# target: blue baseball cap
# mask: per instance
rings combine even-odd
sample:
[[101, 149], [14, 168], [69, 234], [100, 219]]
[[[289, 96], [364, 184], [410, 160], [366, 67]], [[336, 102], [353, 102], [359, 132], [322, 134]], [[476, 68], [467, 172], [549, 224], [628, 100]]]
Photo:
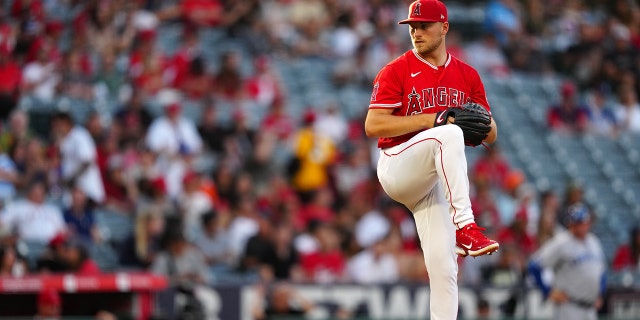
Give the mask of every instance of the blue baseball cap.
[[583, 203], [577, 203], [572, 205], [567, 209], [566, 220], [567, 225], [579, 223], [589, 222], [591, 219], [590, 211], [588, 207]]

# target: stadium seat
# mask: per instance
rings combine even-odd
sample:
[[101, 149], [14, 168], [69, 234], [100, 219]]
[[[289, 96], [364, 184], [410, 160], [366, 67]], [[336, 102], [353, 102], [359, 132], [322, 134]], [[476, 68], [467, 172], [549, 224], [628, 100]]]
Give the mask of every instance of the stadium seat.
[[95, 211], [95, 219], [98, 226], [103, 233], [103, 235], [108, 241], [116, 243], [125, 240], [133, 231], [133, 222], [132, 217], [105, 209], [101, 209]]

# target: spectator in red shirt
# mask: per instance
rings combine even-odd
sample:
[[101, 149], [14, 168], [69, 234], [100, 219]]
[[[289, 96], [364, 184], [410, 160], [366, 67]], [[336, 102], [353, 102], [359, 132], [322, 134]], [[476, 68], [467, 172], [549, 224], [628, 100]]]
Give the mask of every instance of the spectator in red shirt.
[[334, 197], [330, 189], [325, 187], [313, 191], [310, 202], [304, 206], [296, 216], [296, 227], [299, 231], [305, 229], [310, 221], [316, 220], [328, 223], [332, 221], [336, 214], [331, 207], [334, 201]]
[[47, 244], [47, 246], [43, 252], [37, 257], [36, 264], [36, 271], [39, 273], [54, 273], [63, 272], [66, 270], [65, 257], [66, 249], [68, 242], [68, 234], [65, 232], [58, 232]]
[[10, 11], [12, 18], [19, 19], [25, 16], [25, 15], [40, 22], [44, 21], [45, 17], [45, 11], [41, 0], [15, 0], [12, 4]]
[[278, 76], [275, 72], [268, 57], [264, 56], [259, 56], [254, 61], [254, 74], [246, 80], [246, 88], [249, 98], [255, 102], [260, 109], [264, 109], [274, 104], [278, 101], [282, 101], [284, 97], [284, 89]]
[[195, 57], [189, 62], [189, 66], [187, 72], [180, 82], [178, 88], [184, 93], [187, 98], [198, 100], [204, 99], [210, 92], [212, 88], [213, 80], [206, 70], [205, 60], [201, 57]]
[[263, 119], [261, 125], [261, 132], [274, 134], [279, 140], [286, 140], [291, 136], [295, 129], [295, 124], [293, 120], [286, 111], [285, 101], [279, 98], [274, 100]]
[[196, 58], [201, 57], [202, 51], [199, 44], [199, 34], [198, 29], [189, 25], [185, 25], [182, 32], [181, 43], [177, 50], [173, 56], [171, 63], [175, 73], [175, 77], [173, 86], [177, 88], [181, 87], [183, 82], [189, 71], [191, 62]]
[[239, 52], [234, 51], [230, 51], [225, 53], [220, 57], [219, 70], [215, 77], [215, 92], [224, 99], [236, 102], [244, 96], [244, 80], [242, 77], [240, 70], [240, 65], [241, 61]]
[[68, 267], [68, 271], [72, 272], [79, 275], [97, 275], [101, 273], [100, 267], [91, 257], [88, 249], [81, 242], [73, 241], [68, 245], [65, 256], [65, 261]]
[[497, 241], [506, 246], [510, 245], [515, 247], [520, 256], [523, 260], [530, 256], [536, 249], [536, 238], [527, 232], [528, 217], [526, 209], [527, 208], [521, 207], [516, 214], [512, 223], [507, 227], [498, 232]]
[[630, 232], [629, 242], [618, 247], [615, 253], [612, 263], [612, 267], [614, 271], [621, 271], [627, 269], [636, 271], [640, 270], [640, 227], [634, 227]]
[[291, 212], [287, 209], [294, 209], [299, 207], [299, 201], [297, 195], [284, 176], [279, 174], [273, 174], [268, 180], [264, 192], [261, 193], [258, 202], [260, 211], [268, 215], [272, 220], [280, 223], [285, 222], [290, 223], [297, 214], [297, 212]]
[[556, 132], [569, 134], [586, 132], [588, 129], [590, 119], [589, 113], [587, 108], [577, 103], [577, 90], [575, 86], [572, 82], [568, 81], [562, 84], [560, 92], [561, 94], [561, 100], [559, 104], [550, 106], [547, 116], [548, 126]]
[[511, 170], [511, 166], [505, 158], [497, 144], [493, 144], [491, 148], [487, 148], [483, 154], [475, 163], [472, 170], [474, 179], [486, 181], [490, 187], [501, 189], [506, 177]]
[[[134, 86], [149, 94], [155, 93], [165, 86], [165, 73], [169, 71], [167, 60], [162, 54], [154, 49], [155, 40], [157, 35], [155, 30], [143, 30], [137, 34], [136, 44], [137, 46], [130, 55], [129, 68], [129, 74]], [[167, 76], [167, 81], [169, 80]]]
[[482, 222], [482, 225], [488, 226], [490, 233], [502, 227], [501, 217], [494, 197], [492, 193], [492, 189], [486, 179], [477, 179], [475, 182], [475, 194], [471, 199], [472, 209], [476, 216], [476, 220]]
[[319, 283], [333, 283], [345, 279], [345, 271], [346, 259], [339, 246], [339, 236], [337, 231], [332, 225], [326, 224], [321, 224], [315, 232], [319, 245], [318, 250], [301, 256], [301, 264], [304, 275], [307, 280]]
[[[17, 0], [13, 2], [9, 12], [13, 20], [16, 27], [14, 52], [19, 55], [22, 55], [27, 53], [31, 44], [42, 32], [44, 28], [45, 14], [44, 7], [41, 0]], [[3, 4], [7, 2], [3, 0]]]
[[462, 37], [461, 33], [452, 29], [447, 35], [447, 51], [452, 55], [463, 61], [467, 61], [469, 59], [466, 55]]
[[134, 196], [137, 192], [134, 181], [127, 176], [123, 166], [123, 156], [119, 154], [109, 157], [103, 178], [106, 196], [104, 206], [114, 211], [126, 214], [133, 212], [135, 207]]
[[181, 9], [183, 17], [187, 22], [199, 26], [215, 27], [219, 25], [222, 21], [224, 10], [222, 3], [218, 0], [185, 0], [181, 2]]
[[113, 131], [99, 138], [97, 152], [97, 161], [104, 187], [106, 199], [104, 205], [113, 210], [123, 213], [127, 213], [133, 210], [132, 198], [129, 197], [129, 192], [133, 190], [132, 181], [125, 175], [124, 168], [124, 157], [118, 145], [118, 136]]
[[51, 47], [49, 54], [50, 60], [59, 61], [62, 59], [62, 53], [57, 45], [60, 41], [64, 28], [64, 24], [60, 21], [48, 21], [45, 26], [43, 33], [36, 35], [35, 39], [30, 43], [27, 51], [25, 62], [31, 62], [37, 59], [39, 51], [45, 46]]
[[38, 260], [37, 267], [39, 271], [58, 273], [63, 273], [72, 272], [81, 275], [96, 275], [101, 273], [100, 268], [95, 261], [91, 258], [89, 250], [79, 239], [71, 239], [67, 233], [60, 233], [48, 243], [48, 248]]
[[0, 119], [4, 121], [15, 107], [17, 102], [20, 86], [22, 79], [22, 72], [19, 66], [12, 57], [11, 49], [6, 45], [0, 44]]

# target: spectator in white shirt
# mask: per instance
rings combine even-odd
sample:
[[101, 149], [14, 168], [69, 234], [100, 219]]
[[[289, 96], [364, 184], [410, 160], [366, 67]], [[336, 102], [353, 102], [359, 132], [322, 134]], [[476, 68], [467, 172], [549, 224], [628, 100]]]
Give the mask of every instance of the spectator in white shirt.
[[192, 297], [198, 300], [201, 313], [203, 314], [193, 317], [197, 319], [218, 319], [213, 315], [216, 311], [216, 304], [219, 300], [218, 296], [209, 285], [211, 282], [211, 274], [203, 254], [189, 243], [183, 235], [179, 232], [168, 232], [166, 239], [166, 249], [158, 254], [154, 259], [153, 263], [150, 268], [151, 273], [163, 275], [167, 277], [170, 285], [175, 289], [177, 293], [174, 301], [176, 309], [180, 308], [186, 309], [184, 303], [186, 298]]
[[620, 128], [620, 121], [615, 114], [614, 109], [610, 107], [609, 103], [605, 94], [602, 90], [596, 89], [589, 92], [586, 103], [589, 109], [591, 116], [591, 125], [589, 129], [593, 134], [612, 137], [616, 136]]
[[19, 237], [26, 241], [47, 245], [57, 234], [66, 232], [65, 224], [62, 212], [59, 208], [51, 204], [46, 203], [46, 190], [45, 183], [40, 180], [35, 180], [30, 183], [27, 189], [27, 197], [10, 203], [0, 214], [0, 225], [11, 230], [15, 230]]
[[2, 152], [0, 155], [0, 203], [4, 204], [14, 198], [16, 192], [15, 183], [18, 178], [18, 174], [15, 165], [10, 156], [6, 153]]
[[201, 178], [198, 173], [192, 172], [188, 172], [183, 179], [183, 191], [178, 199], [178, 205], [183, 221], [185, 229], [185, 234], [189, 240], [193, 240], [203, 231], [201, 227], [201, 216], [214, 207], [210, 197], [206, 193], [201, 190]]
[[323, 112], [319, 114], [314, 124], [314, 130], [317, 134], [326, 136], [326, 137], [331, 139], [334, 144], [339, 145], [346, 139], [348, 131], [348, 124], [346, 118], [341, 113], [338, 106], [334, 103], [330, 103]]
[[377, 240], [369, 247], [355, 255], [347, 262], [347, 271], [350, 279], [355, 282], [364, 284], [385, 283], [391, 283], [396, 282], [399, 278], [399, 271], [396, 259], [390, 251], [386, 235]]
[[391, 228], [390, 222], [387, 217], [385, 217], [383, 213], [376, 209], [372, 208], [359, 218], [355, 226], [354, 233], [355, 239], [358, 245], [363, 248], [366, 248], [372, 245], [387, 234]]
[[247, 242], [250, 238], [258, 233], [259, 229], [259, 217], [256, 206], [255, 208], [254, 200], [251, 196], [245, 195], [240, 198], [233, 206], [233, 211], [234, 217], [229, 224], [226, 230], [227, 236], [231, 245], [230, 251], [232, 256], [231, 261], [237, 263], [244, 252]]
[[97, 164], [97, 153], [96, 146], [90, 134], [84, 127], [74, 124], [70, 114], [66, 112], [59, 112], [54, 115], [52, 122], [52, 129], [54, 137], [58, 142], [60, 152], [62, 177], [64, 185], [69, 188], [76, 186], [86, 194], [94, 203], [102, 203], [105, 198], [105, 192], [103, 182]]
[[509, 71], [508, 61], [501, 48], [497, 38], [493, 33], [485, 33], [481, 39], [467, 46], [465, 50], [465, 56], [468, 57], [467, 62], [478, 70], [481, 74], [485, 73], [500, 76], [506, 76]]
[[179, 196], [182, 190], [182, 180], [184, 175], [188, 169], [185, 161], [200, 153], [202, 149], [202, 140], [193, 121], [186, 118], [181, 115], [181, 106], [177, 103], [171, 103], [165, 106], [165, 115], [155, 119], [152, 123], [146, 135], [146, 144], [152, 151], [158, 155], [159, 164], [167, 185], [167, 192], [170, 198], [175, 199]]
[[194, 242], [197, 248], [201, 250], [205, 257], [208, 265], [213, 266], [231, 266], [231, 245], [227, 234], [221, 225], [222, 222], [216, 211], [210, 211], [201, 216], [201, 222], [203, 231]]
[[51, 44], [45, 44], [38, 51], [36, 60], [27, 64], [23, 70], [23, 74], [22, 91], [27, 95], [31, 95], [42, 102], [47, 103], [52, 102], [55, 97], [57, 88], [61, 81], [61, 76], [56, 63], [50, 59], [51, 48]]
[[622, 86], [618, 92], [618, 103], [615, 108], [617, 118], [621, 120], [621, 126], [623, 131], [634, 133], [640, 133], [640, 104], [636, 92], [632, 86]]
[[181, 115], [181, 111], [182, 107], [177, 103], [171, 103], [164, 107], [165, 115], [157, 118], [152, 123], [146, 137], [146, 143], [154, 152], [171, 156], [183, 154], [198, 154], [202, 148], [202, 141], [197, 131], [195, 124], [191, 120], [186, 118]]

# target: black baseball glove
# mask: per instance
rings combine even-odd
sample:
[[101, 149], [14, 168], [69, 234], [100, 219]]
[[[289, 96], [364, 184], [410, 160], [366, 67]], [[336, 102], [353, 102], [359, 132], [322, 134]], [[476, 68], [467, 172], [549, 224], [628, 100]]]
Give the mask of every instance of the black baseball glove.
[[476, 103], [470, 102], [458, 107], [450, 107], [443, 111], [436, 113], [436, 118], [434, 123], [434, 127], [444, 125], [448, 123], [448, 118], [451, 117], [455, 118], [454, 123], [462, 129], [464, 137], [465, 145], [472, 146], [479, 146], [487, 136], [491, 129], [491, 114], [481, 105]]

